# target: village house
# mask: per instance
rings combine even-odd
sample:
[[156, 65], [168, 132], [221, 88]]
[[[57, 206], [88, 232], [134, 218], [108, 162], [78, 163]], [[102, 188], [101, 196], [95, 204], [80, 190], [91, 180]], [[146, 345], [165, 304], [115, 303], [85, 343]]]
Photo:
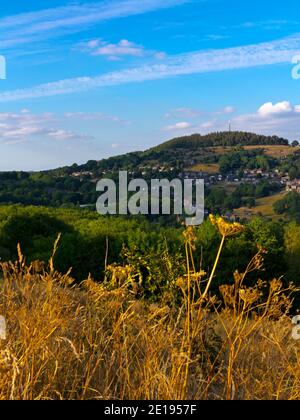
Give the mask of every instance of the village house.
[[289, 192], [295, 192], [300, 193], [300, 179], [295, 179], [295, 180], [287, 182], [286, 187], [286, 191]]

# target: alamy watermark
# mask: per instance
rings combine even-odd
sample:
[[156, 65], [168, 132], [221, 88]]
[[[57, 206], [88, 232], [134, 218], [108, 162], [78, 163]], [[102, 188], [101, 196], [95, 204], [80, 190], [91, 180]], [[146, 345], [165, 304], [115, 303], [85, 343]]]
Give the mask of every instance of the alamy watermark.
[[200, 225], [204, 219], [204, 179], [180, 179], [176, 178], [170, 181], [167, 179], [151, 179], [148, 183], [145, 179], [139, 178], [134, 179], [128, 182], [128, 175], [127, 171], [120, 171], [119, 176], [118, 183], [111, 179], [103, 179], [97, 182], [96, 190], [101, 193], [97, 201], [96, 206], [97, 212], [102, 215], [110, 214], [113, 215], [136, 215], [140, 214], [147, 215], [184, 215], [186, 225]]
[[0, 55], [0, 81], [2, 78], [2, 80], [6, 79], [6, 60], [4, 56]]
[[292, 78], [296, 80], [300, 79], [300, 54], [296, 55], [292, 58], [292, 64], [294, 64], [294, 67], [292, 69]]
[[295, 340], [299, 340], [300, 338], [300, 315], [297, 315], [292, 318], [293, 329], [292, 327], [292, 338]]

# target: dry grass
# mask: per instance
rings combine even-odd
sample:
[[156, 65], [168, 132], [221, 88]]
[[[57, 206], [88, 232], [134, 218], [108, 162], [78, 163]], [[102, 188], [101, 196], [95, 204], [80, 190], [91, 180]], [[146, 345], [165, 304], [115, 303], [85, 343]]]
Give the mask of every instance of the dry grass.
[[246, 150], [260, 149], [260, 148], [264, 150], [264, 154], [271, 157], [278, 158], [283, 158], [291, 155], [299, 151], [300, 151], [300, 147], [295, 147], [280, 145], [270, 145], [268, 146], [244, 146], [243, 148]]
[[[263, 153], [268, 156], [276, 158], [283, 158], [291, 155], [295, 153], [300, 151], [300, 147], [294, 147], [282, 145], [249, 145], [247, 146], [243, 146], [242, 149], [247, 150], [253, 150], [262, 149]], [[227, 153], [231, 153], [235, 147], [225, 146], [217, 146], [209, 149], [209, 150], [214, 153], [219, 155], [223, 155]]]
[[193, 255], [195, 236], [191, 227], [185, 232], [187, 267], [186, 277], [177, 279], [176, 284], [183, 297], [180, 305], [166, 305], [164, 299], [156, 305], [136, 299], [127, 281], [117, 275], [125, 271], [119, 268], [115, 274], [115, 283], [105, 286], [88, 279], [80, 285], [72, 285], [70, 274], [62, 275], [55, 271], [52, 258], [47, 269], [39, 262], [27, 266], [20, 250], [18, 262], [1, 264], [0, 314], [5, 317], [7, 324], [7, 340], [0, 340], [0, 399], [40, 400], [47, 399], [300, 399], [300, 343], [291, 339], [291, 322], [287, 314], [290, 307], [290, 293], [294, 290], [293, 285], [285, 289], [279, 279], [267, 285], [261, 282], [248, 289], [243, 282], [249, 273], [261, 267], [263, 262], [263, 250], [258, 252], [243, 273], [235, 273], [232, 286], [221, 286], [222, 300], [208, 294], [225, 240], [242, 229], [239, 224], [229, 225], [219, 219], [214, 221], [220, 231], [222, 239], [215, 265], [209, 276], [195, 269]]
[[197, 164], [189, 168], [188, 169], [188, 170], [193, 171], [201, 171], [210, 174], [214, 174], [219, 173], [220, 169], [220, 166], [217, 164]]

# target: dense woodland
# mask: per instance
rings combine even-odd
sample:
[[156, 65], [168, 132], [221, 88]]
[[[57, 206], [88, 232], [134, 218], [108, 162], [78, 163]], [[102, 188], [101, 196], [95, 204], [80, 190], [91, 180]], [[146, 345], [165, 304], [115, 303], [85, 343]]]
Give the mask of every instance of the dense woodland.
[[[15, 206], [1, 206], [0, 211], [0, 252], [1, 260], [15, 260], [17, 256], [17, 246], [19, 242], [28, 262], [37, 260], [48, 261], [51, 255], [54, 242], [60, 232], [62, 234], [55, 260], [55, 267], [62, 272], [67, 272], [72, 266], [72, 276], [79, 281], [86, 278], [90, 274], [100, 282], [106, 279], [105, 266], [112, 264], [129, 264], [135, 267], [135, 274], [139, 279], [140, 288], [139, 293], [155, 299], [164, 292], [173, 278], [182, 274], [185, 266], [183, 231], [182, 226], [164, 228], [143, 218], [102, 217], [93, 212], [73, 209], [56, 209]], [[228, 238], [222, 257], [221, 267], [214, 283], [214, 290], [226, 279], [231, 279], [235, 270], [243, 270], [259, 248], [263, 248], [265, 252], [264, 270], [255, 271], [250, 277], [252, 280], [260, 278], [268, 280], [272, 277], [284, 276], [285, 279], [299, 283], [300, 271], [299, 263], [300, 253], [300, 226], [293, 222], [267, 222], [258, 218], [248, 223], [244, 232], [237, 237]], [[195, 256], [197, 266], [208, 272], [212, 267], [219, 243], [219, 236], [215, 227], [207, 220], [196, 229], [197, 238]]]

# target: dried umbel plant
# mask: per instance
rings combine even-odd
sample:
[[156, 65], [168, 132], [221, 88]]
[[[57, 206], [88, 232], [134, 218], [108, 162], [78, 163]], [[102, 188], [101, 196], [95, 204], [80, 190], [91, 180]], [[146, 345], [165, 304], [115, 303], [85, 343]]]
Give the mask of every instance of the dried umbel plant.
[[223, 218], [210, 215], [210, 219], [211, 223], [217, 227], [222, 238], [212, 271], [209, 278], [207, 285], [203, 293], [202, 298], [203, 299], [206, 297], [215, 274], [216, 269], [222, 252], [224, 246], [225, 240], [227, 237], [236, 235], [244, 231], [244, 226], [238, 223], [230, 223], [226, 221]]
[[209, 218], [210, 218], [211, 223], [217, 227], [222, 237], [226, 237], [233, 236], [237, 234], [242, 232], [244, 230], [244, 226], [239, 223], [236, 222], [232, 223], [227, 222], [224, 218], [220, 217], [217, 217], [211, 214]]

